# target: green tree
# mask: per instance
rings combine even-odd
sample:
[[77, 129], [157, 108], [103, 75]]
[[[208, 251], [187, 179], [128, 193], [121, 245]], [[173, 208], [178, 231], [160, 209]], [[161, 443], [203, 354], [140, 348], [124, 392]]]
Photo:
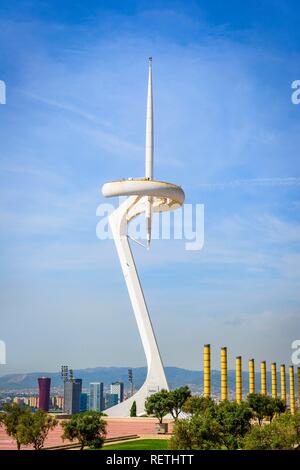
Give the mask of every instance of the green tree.
[[131, 417], [135, 417], [137, 416], [136, 412], [137, 414], [137, 409], [136, 402], [135, 400], [132, 404], [130, 411], [130, 415]]
[[271, 422], [276, 413], [280, 413], [285, 411], [285, 406], [283, 402], [279, 399], [274, 399], [268, 396], [256, 393], [248, 395], [247, 401], [250, 407], [253, 410], [254, 414], [258, 421], [258, 424], [261, 426], [263, 419], [268, 417]]
[[[253, 413], [248, 404], [243, 401], [240, 405], [236, 402], [223, 401], [217, 405], [212, 399], [201, 397], [190, 397], [185, 403], [182, 410], [192, 415], [191, 420], [185, 420], [187, 424], [182, 424], [178, 431], [180, 438], [180, 446], [185, 439], [185, 445], [189, 442], [195, 443], [193, 448], [205, 449], [203, 448], [225, 448], [230, 450], [239, 448], [241, 439], [250, 430]], [[178, 442], [178, 436], [176, 436], [173, 441]], [[197, 425], [201, 423], [198, 430]], [[193, 419], [198, 417], [199, 419]]]
[[62, 422], [62, 426], [64, 431], [62, 436], [63, 440], [67, 439], [71, 441], [78, 440], [81, 446], [80, 451], [86, 446], [97, 448], [101, 448], [103, 444], [106, 434], [106, 426], [107, 424], [103, 417], [102, 413], [90, 410], [79, 414], [73, 415], [70, 420]]
[[223, 439], [221, 426], [215, 418], [213, 418], [209, 410], [207, 410], [202, 414], [197, 414], [188, 419], [180, 419], [176, 421], [173, 431], [173, 435], [170, 441], [170, 447], [174, 450], [214, 450], [222, 448]]
[[269, 403], [267, 411], [267, 416], [269, 417], [270, 421], [271, 422], [276, 414], [277, 415], [284, 413], [286, 410], [286, 405], [284, 401], [279, 398], [271, 398], [271, 400], [269, 400]]
[[294, 416], [289, 413], [285, 413], [280, 415], [276, 415], [273, 421], [269, 424], [265, 424], [264, 426], [254, 425], [251, 429], [245, 436], [243, 440], [243, 448], [246, 450], [293, 450], [300, 447], [300, 414], [298, 413]]
[[0, 423], [5, 429], [7, 434], [15, 440], [17, 445], [17, 449], [20, 450], [21, 446], [21, 442], [20, 442], [17, 430], [19, 424], [22, 416], [26, 416], [30, 414], [30, 408], [13, 403], [11, 404], [4, 404], [3, 407], [4, 413], [0, 413]]
[[182, 410], [182, 408], [187, 399], [191, 397], [191, 392], [188, 386], [184, 386], [179, 388], [178, 388], [169, 392], [168, 401], [168, 410], [174, 419], [176, 422], [178, 418], [178, 417]]
[[169, 411], [169, 392], [166, 390], [161, 390], [161, 391], [153, 394], [149, 396], [146, 400], [145, 405], [145, 409], [148, 415], [153, 415], [158, 419], [160, 424], [163, 422], [163, 418]]
[[211, 409], [210, 410], [213, 415], [216, 407], [215, 403], [211, 398], [199, 396], [190, 396], [185, 402], [183, 406], [182, 407], [182, 411], [185, 413], [192, 415], [192, 416], [204, 413], [207, 409]]
[[250, 429], [251, 427], [251, 420], [253, 417], [253, 412], [246, 401], [239, 404], [236, 402], [223, 401], [215, 408], [216, 414], [216, 419], [221, 427], [224, 446], [231, 451], [239, 448], [241, 440]]
[[17, 434], [19, 442], [24, 445], [33, 444], [34, 450], [39, 450], [43, 448], [45, 440], [48, 434], [50, 429], [52, 429], [57, 425], [58, 421], [44, 411], [40, 409], [33, 413], [28, 413], [21, 416], [19, 422], [17, 426]]

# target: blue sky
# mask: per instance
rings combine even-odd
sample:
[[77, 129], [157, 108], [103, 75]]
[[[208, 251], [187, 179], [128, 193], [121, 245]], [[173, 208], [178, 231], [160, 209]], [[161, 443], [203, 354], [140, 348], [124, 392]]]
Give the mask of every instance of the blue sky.
[[219, 367], [219, 347], [228, 346], [230, 367], [236, 355], [242, 354], [245, 364], [250, 356], [260, 360], [290, 362], [291, 342], [300, 336], [300, 221], [300, 168], [299, 164], [300, 132], [300, 107], [291, 103], [291, 82], [300, 78], [300, 48], [299, 7], [296, 2], [244, 1], [242, 10], [237, 0], [207, 2], [117, 1], [2, 1], [0, 8], [0, 77], [7, 85], [7, 104], [0, 107], [0, 170], [1, 314], [0, 337], [7, 345], [7, 366], [0, 366], [0, 374], [38, 370], [57, 370], [63, 362], [75, 368], [103, 365], [140, 366], [145, 361], [125, 285], [112, 240], [101, 241], [96, 238], [96, 208], [104, 200], [100, 192], [103, 182], [118, 178], [143, 175], [147, 73], [147, 57], [153, 55], [155, 127], [155, 174], [159, 179], [181, 184], [186, 194], [186, 202], [205, 204], [205, 246], [200, 252], [187, 252], [182, 241], [154, 241], [150, 254], [134, 247], [144, 287], [165, 364], [197, 369], [202, 366], [202, 345], [210, 342], [213, 349], [213, 367]]

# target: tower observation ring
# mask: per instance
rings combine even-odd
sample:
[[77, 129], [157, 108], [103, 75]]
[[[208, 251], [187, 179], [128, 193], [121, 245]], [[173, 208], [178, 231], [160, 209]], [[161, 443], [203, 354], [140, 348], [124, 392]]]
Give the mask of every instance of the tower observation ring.
[[154, 212], [158, 212], [174, 210], [182, 206], [184, 202], [185, 196], [181, 187], [171, 183], [152, 180], [145, 178], [131, 178], [133, 179], [122, 180], [105, 183], [102, 188], [102, 194], [106, 197], [136, 196], [145, 197], [151, 197], [151, 207]]

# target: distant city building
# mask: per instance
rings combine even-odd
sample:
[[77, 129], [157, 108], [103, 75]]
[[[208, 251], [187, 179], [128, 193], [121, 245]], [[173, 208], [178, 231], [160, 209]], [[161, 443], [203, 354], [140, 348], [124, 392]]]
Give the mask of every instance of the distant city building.
[[113, 382], [110, 387], [110, 394], [113, 395], [118, 395], [118, 403], [122, 402], [124, 399], [124, 383], [122, 382]]
[[28, 402], [27, 404], [32, 408], [38, 408], [39, 406], [39, 397], [37, 396], [29, 396], [28, 398]]
[[39, 392], [39, 408], [47, 412], [49, 411], [50, 397], [50, 393], [51, 379], [47, 377], [40, 377], [42, 378], [38, 378]]
[[104, 409], [104, 387], [102, 382], [97, 382], [93, 383], [90, 383], [89, 407], [90, 410], [101, 411]]
[[80, 400], [80, 412], [84, 412], [88, 410], [88, 398], [89, 398], [87, 393], [81, 393]]
[[23, 398], [22, 398], [24, 405], [26, 405], [32, 408], [38, 408], [39, 400], [38, 396], [27, 396]]
[[64, 397], [62, 396], [57, 396], [56, 398], [56, 402], [57, 408], [63, 410], [64, 408]]
[[22, 397], [14, 397], [13, 402], [14, 403], [19, 404], [17, 405], [23, 406], [25, 403], [25, 399]]
[[107, 396], [106, 403], [106, 407], [108, 408], [117, 405], [119, 402], [119, 395], [117, 394], [108, 394]]
[[82, 388], [82, 379], [74, 379], [71, 381], [66, 381], [64, 384], [64, 412], [67, 414], [75, 414], [80, 412], [80, 399]]
[[54, 410], [63, 410], [63, 406], [64, 400], [62, 396], [54, 396], [50, 398], [51, 408]]
[[110, 393], [105, 393], [104, 400], [105, 405], [104, 408], [105, 409], [109, 407], [109, 401]]

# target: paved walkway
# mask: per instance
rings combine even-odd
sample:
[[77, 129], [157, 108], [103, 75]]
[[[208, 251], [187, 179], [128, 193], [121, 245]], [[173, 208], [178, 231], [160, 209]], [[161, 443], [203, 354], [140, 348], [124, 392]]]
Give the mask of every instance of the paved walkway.
[[[140, 436], [151, 438], [155, 436], [160, 437], [156, 434], [155, 427], [157, 419], [153, 418], [122, 418], [104, 417], [108, 424], [107, 427], [107, 438], [114, 438], [136, 434]], [[45, 443], [45, 447], [57, 446], [70, 443], [69, 441], [62, 441], [61, 437], [62, 431], [62, 426], [59, 424], [54, 430], [50, 431]], [[0, 450], [16, 450], [16, 443], [7, 435], [2, 427], [0, 427]], [[169, 420], [166, 419], [165, 422], [169, 422], [169, 432], [172, 432], [173, 423]], [[22, 449], [32, 449], [32, 445], [27, 447], [22, 447]]]

